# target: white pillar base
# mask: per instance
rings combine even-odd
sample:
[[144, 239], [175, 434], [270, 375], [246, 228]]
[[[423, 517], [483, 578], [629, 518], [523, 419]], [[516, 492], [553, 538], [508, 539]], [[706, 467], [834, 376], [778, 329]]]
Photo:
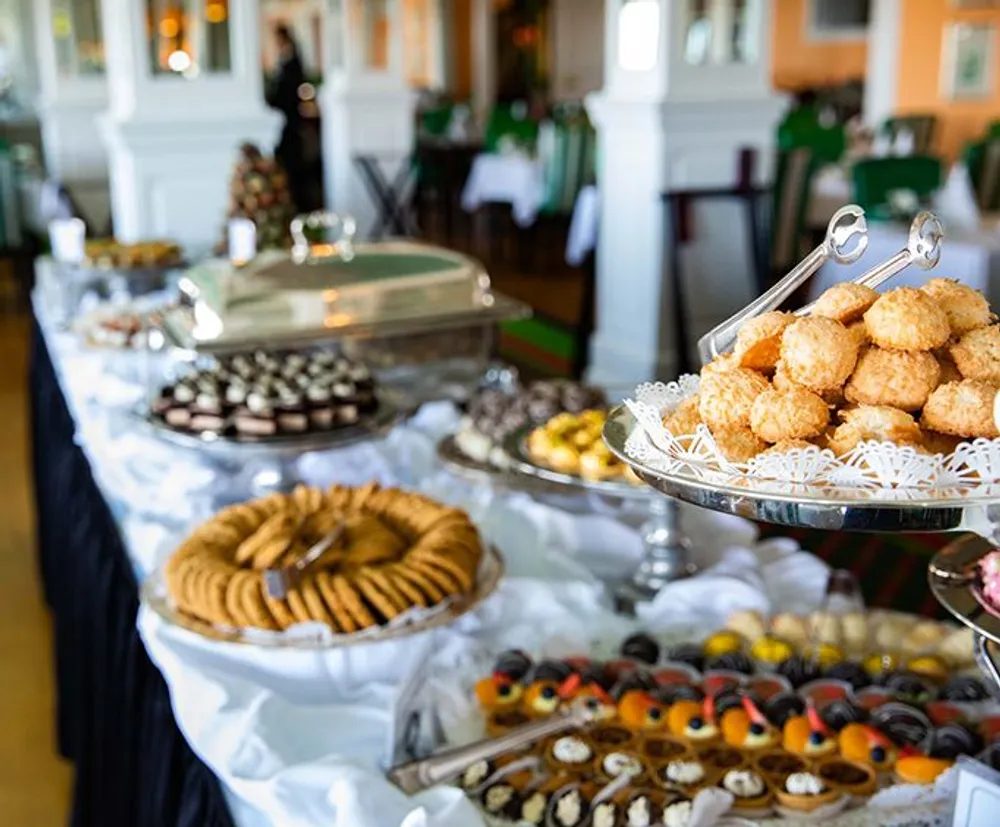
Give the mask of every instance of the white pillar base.
[[[758, 148], [761, 180], [769, 175], [775, 128], [785, 102], [778, 96], [712, 102], [625, 101], [600, 93], [587, 99], [588, 110], [600, 134], [600, 167], [598, 174], [602, 205], [597, 265], [597, 329], [592, 341], [589, 380], [608, 386], [625, 388], [650, 379], [675, 379], [678, 361], [672, 319], [666, 207], [660, 197], [665, 190], [732, 186], [736, 180], [739, 148], [747, 146]], [[699, 205], [694, 222], [695, 240], [683, 250], [685, 310], [690, 337], [689, 354], [699, 336], [747, 303], [752, 296], [752, 268], [744, 209], [736, 202]]]
[[359, 237], [368, 238], [379, 214], [378, 206], [367, 190], [353, 159], [358, 154], [373, 154], [379, 159], [381, 168], [391, 184], [401, 164], [413, 150], [416, 94], [404, 86], [389, 85], [367, 88], [360, 83], [353, 88], [336, 83], [327, 83], [323, 93], [323, 146], [327, 206], [333, 211], [351, 213], [357, 220]]
[[280, 116], [262, 109], [259, 115], [228, 120], [170, 121], [166, 122], [118, 121], [108, 116], [101, 118], [101, 128], [108, 154], [112, 204], [116, 237], [127, 242], [148, 238], [167, 238], [178, 241], [191, 255], [206, 251], [218, 241], [227, 211], [229, 181], [239, 145], [248, 141], [258, 144], [266, 154], [272, 151], [279, 129]]

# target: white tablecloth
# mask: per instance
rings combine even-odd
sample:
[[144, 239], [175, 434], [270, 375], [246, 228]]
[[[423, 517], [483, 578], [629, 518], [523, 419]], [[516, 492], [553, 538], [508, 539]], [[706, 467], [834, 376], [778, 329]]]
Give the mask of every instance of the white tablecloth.
[[506, 203], [511, 205], [514, 220], [519, 226], [526, 227], [533, 224], [544, 201], [544, 180], [541, 162], [519, 153], [501, 154], [484, 153], [477, 156], [474, 160], [462, 194], [462, 208], [470, 213], [489, 203]]
[[851, 202], [853, 197], [853, 184], [841, 166], [827, 166], [820, 170], [813, 179], [806, 216], [806, 226], [810, 228], [824, 228], [837, 210]]
[[[994, 306], [1000, 299], [1000, 228], [995, 219], [989, 219], [978, 232], [946, 232], [940, 263], [934, 270], [928, 271], [911, 267], [881, 286], [880, 290], [906, 285], [919, 286], [931, 278], [940, 276], [957, 279], [985, 293]], [[869, 245], [863, 256], [852, 265], [825, 264], [809, 284], [810, 297], [814, 298], [831, 285], [855, 278], [877, 264], [890, 258], [906, 246], [908, 233], [907, 226], [869, 221]]]
[[[606, 515], [574, 516], [518, 494], [499, 496], [456, 480], [434, 464], [434, 445], [439, 436], [456, 426], [457, 412], [447, 404], [428, 406], [384, 441], [309, 455], [299, 463], [304, 478], [314, 483], [379, 481], [409, 485], [468, 509], [487, 539], [498, 546], [506, 558], [507, 575], [494, 597], [450, 627], [392, 642], [329, 651], [279, 651], [215, 643], [167, 624], [144, 606], [137, 621], [147, 649], [168, 683], [177, 723], [193, 749], [219, 777], [239, 827], [411, 827], [418, 824], [461, 827], [483, 823], [476, 809], [454, 789], [438, 789], [408, 800], [384, 779], [392, 711], [398, 686], [427, 661], [425, 688], [456, 719], [469, 709], [468, 685], [485, 671], [496, 652], [510, 646], [553, 655], [589, 650], [598, 641], [619, 641], [638, 625], [654, 631], [682, 625], [708, 631], [736, 609], [805, 611], [817, 606], [825, 583], [827, 566], [789, 541], [757, 542], [755, 527], [743, 520], [686, 507], [682, 513], [702, 574], [669, 586], [631, 622], [612, 613], [606, 587], [594, 572], [621, 573], [632, 567], [642, 551], [637, 531]], [[73, 336], [54, 332], [39, 307], [54, 362], [98, 482], [120, 522], [125, 543], [141, 576], [157, 568], [193, 523], [212, 513], [211, 499], [230, 483], [217, 469], [182, 451], [168, 450], [137, 430], [128, 410], [144, 395], [124, 357], [110, 363], [106, 354], [81, 350]]]
[[598, 187], [589, 184], [580, 190], [574, 205], [565, 253], [565, 261], [572, 266], [580, 266], [590, 253], [596, 249], [599, 229], [600, 211], [600, 199]]

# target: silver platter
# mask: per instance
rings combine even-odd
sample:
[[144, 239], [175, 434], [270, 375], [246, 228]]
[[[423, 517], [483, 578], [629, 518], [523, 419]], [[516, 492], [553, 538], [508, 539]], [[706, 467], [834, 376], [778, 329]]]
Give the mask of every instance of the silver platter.
[[978, 594], [979, 584], [977, 569], [980, 560], [987, 554], [995, 550], [995, 546], [984, 538], [971, 535], [955, 541], [939, 551], [933, 558], [929, 567], [929, 581], [931, 589], [938, 601], [961, 622], [988, 638], [992, 643], [1000, 644], [1000, 614], [987, 607], [984, 599]]
[[968, 492], [953, 497], [933, 496], [915, 490], [840, 488], [828, 485], [795, 484], [753, 480], [712, 471], [697, 475], [688, 465], [669, 472], [654, 468], [626, 454], [626, 441], [636, 425], [631, 413], [622, 405], [610, 411], [604, 430], [604, 439], [610, 450], [650, 486], [664, 494], [708, 509], [738, 515], [749, 519], [796, 527], [874, 532], [936, 532], [980, 529], [985, 522], [1000, 522], [1000, 498], [994, 485], [969, 488]]
[[511, 475], [503, 469], [491, 463], [479, 461], [469, 456], [459, 447], [456, 436], [452, 435], [446, 437], [439, 441], [436, 447], [436, 454], [439, 461], [445, 468], [457, 476], [477, 485], [501, 485], [511, 482]]
[[166, 443], [220, 458], [277, 457], [343, 447], [384, 436], [407, 417], [407, 413], [395, 403], [380, 395], [378, 407], [375, 412], [353, 425], [298, 434], [287, 434], [264, 438], [230, 437], [209, 433], [198, 434], [179, 431], [168, 427], [163, 421], [148, 415], [138, 414], [138, 418], [147, 432]]
[[453, 600], [430, 612], [426, 612], [390, 626], [376, 627], [352, 635], [282, 635], [255, 630], [245, 630], [222, 628], [180, 611], [168, 597], [166, 584], [161, 571], [152, 574], [144, 580], [140, 590], [140, 600], [167, 623], [214, 641], [273, 649], [318, 650], [334, 649], [367, 644], [404, 637], [448, 624], [477, 607], [496, 590], [504, 571], [503, 558], [495, 547], [487, 546], [480, 563], [475, 592]]
[[648, 487], [621, 480], [589, 480], [577, 475], [560, 472], [537, 464], [531, 457], [527, 447], [528, 438], [535, 426], [525, 426], [510, 434], [504, 442], [502, 447], [510, 462], [510, 471], [521, 476], [577, 492], [594, 494], [625, 500], [639, 500], [648, 501], [654, 494]]

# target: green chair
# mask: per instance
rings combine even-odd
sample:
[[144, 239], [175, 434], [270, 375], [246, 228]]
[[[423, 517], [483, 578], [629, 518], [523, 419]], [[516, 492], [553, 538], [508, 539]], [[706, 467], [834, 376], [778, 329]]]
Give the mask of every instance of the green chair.
[[818, 111], [812, 107], [801, 107], [790, 112], [778, 127], [777, 140], [779, 152], [789, 152], [796, 149], [808, 149], [820, 164], [840, 162], [846, 149], [846, 133], [843, 125], [823, 126], [819, 121]]
[[897, 190], [909, 190], [915, 193], [922, 203], [928, 201], [932, 194], [942, 185], [943, 169], [940, 159], [928, 156], [911, 156], [867, 159], [856, 163], [852, 171], [855, 200], [872, 218], [892, 218], [891, 193]]
[[419, 115], [418, 131], [420, 135], [436, 138], [441, 138], [445, 137], [453, 115], [454, 104], [448, 103], [421, 111]]
[[528, 117], [517, 117], [514, 113], [514, 105], [496, 105], [488, 117], [484, 130], [484, 146], [487, 152], [497, 152], [503, 139], [511, 138], [519, 145], [529, 151], [533, 151], [537, 140], [539, 127], [538, 123]]
[[1000, 134], [999, 136], [968, 145], [963, 154], [963, 159], [966, 164], [979, 206], [982, 211], [991, 212], [1000, 210]]
[[585, 117], [575, 117], [562, 121], [553, 121], [543, 124], [539, 129], [538, 148], [539, 158], [542, 164], [544, 185], [543, 213], [565, 215], [571, 214], [578, 194], [583, 187], [594, 182], [596, 178], [596, 131]]
[[772, 282], [786, 274], [802, 257], [806, 232], [806, 218], [814, 176], [822, 163], [809, 147], [797, 147], [789, 150], [779, 150], [777, 160], [772, 198], [770, 224], [771, 232], [770, 269]]
[[928, 155], [931, 151], [938, 118], [930, 114], [914, 114], [887, 118], [883, 123], [880, 131], [887, 135], [891, 141], [895, 141], [897, 135], [903, 131], [909, 131], [913, 137], [913, 155]]

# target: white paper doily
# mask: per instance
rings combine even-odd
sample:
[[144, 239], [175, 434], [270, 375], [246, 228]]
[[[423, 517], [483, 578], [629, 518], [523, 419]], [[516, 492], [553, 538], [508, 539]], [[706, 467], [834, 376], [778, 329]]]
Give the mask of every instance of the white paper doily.
[[878, 491], [880, 498], [907, 500], [932, 496], [959, 497], [974, 492], [978, 495], [1000, 496], [1000, 439], [979, 439], [961, 444], [950, 456], [918, 453], [914, 448], [886, 442], [865, 442], [841, 458], [817, 447], [756, 456], [746, 463], [729, 462], [723, 455], [708, 428], [702, 423], [693, 435], [675, 437], [663, 425], [664, 416], [698, 391], [700, 377], [686, 374], [673, 383], [645, 383], [637, 387], [634, 398], [624, 402], [638, 423], [624, 446], [629, 456], [658, 471], [687, 476], [710, 483], [749, 486], [795, 494], [797, 488], [857, 489], [858, 493]]

